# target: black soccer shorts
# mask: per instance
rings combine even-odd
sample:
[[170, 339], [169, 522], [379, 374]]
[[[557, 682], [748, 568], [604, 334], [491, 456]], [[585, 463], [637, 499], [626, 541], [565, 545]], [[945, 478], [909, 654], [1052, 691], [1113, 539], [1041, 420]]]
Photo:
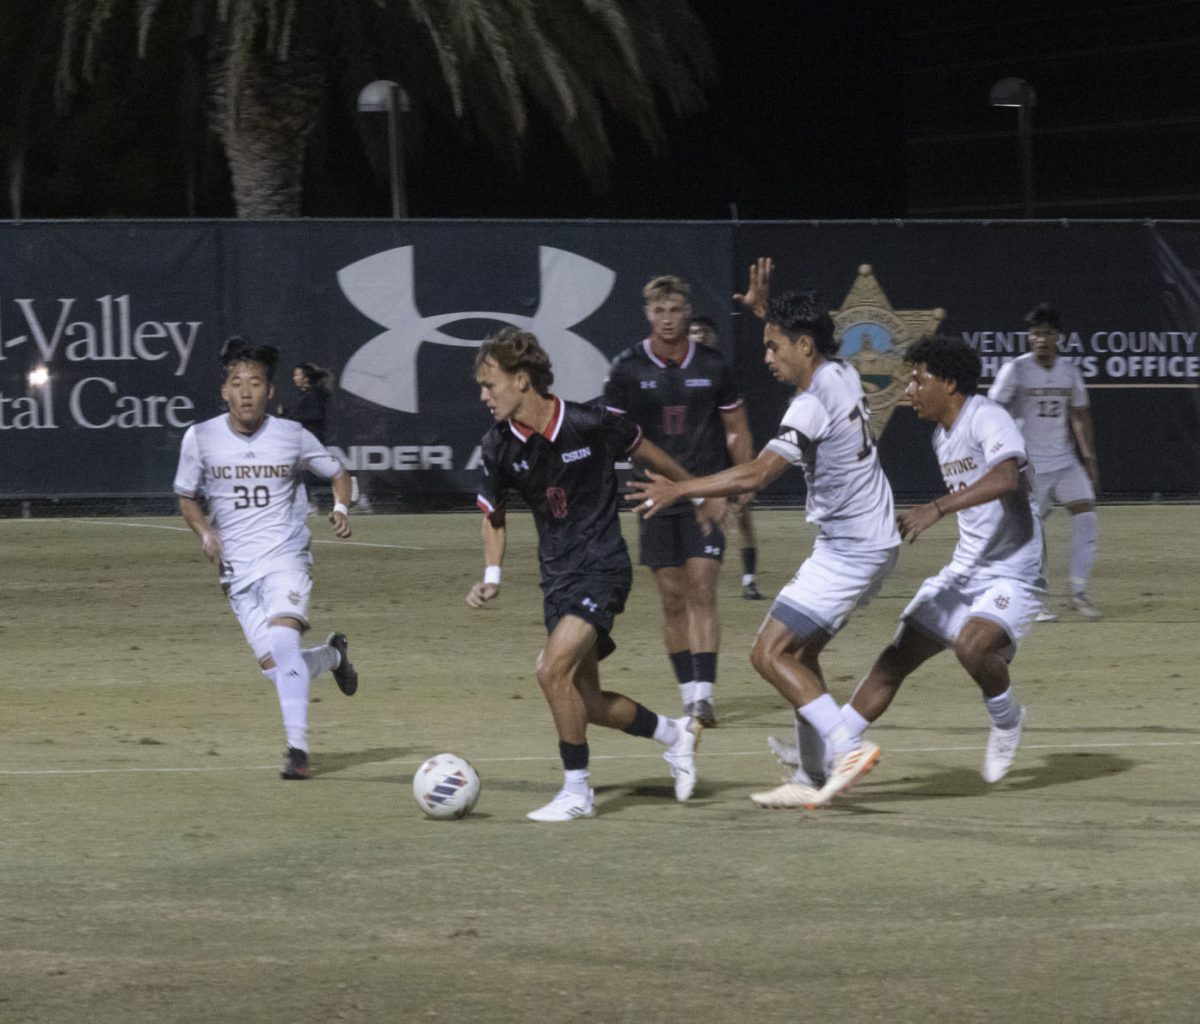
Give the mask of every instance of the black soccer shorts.
[[682, 566], [691, 558], [706, 558], [722, 561], [725, 547], [725, 534], [719, 525], [712, 525], [706, 534], [691, 509], [681, 514], [666, 514], [640, 520], [639, 563], [653, 569]]

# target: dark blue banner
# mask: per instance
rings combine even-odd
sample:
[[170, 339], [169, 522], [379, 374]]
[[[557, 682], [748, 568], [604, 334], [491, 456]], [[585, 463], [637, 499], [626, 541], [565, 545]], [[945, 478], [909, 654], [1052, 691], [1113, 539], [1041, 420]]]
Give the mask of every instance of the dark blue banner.
[[[693, 285], [695, 311], [715, 317], [737, 367], [759, 445], [772, 434], [789, 396], [761, 365], [761, 327], [749, 316], [732, 316], [730, 298], [759, 254], [777, 259], [776, 287], [816, 288], [833, 312], [845, 356], [855, 362], [871, 393], [885, 466], [901, 500], [935, 492], [940, 486], [928, 449], [928, 432], [903, 401], [903, 349], [928, 330], [960, 334], [981, 352], [987, 380], [1027, 346], [1021, 318], [1036, 302], [1052, 301], [1064, 315], [1062, 354], [1080, 365], [1093, 405], [1104, 492], [1110, 496], [1195, 495], [1200, 489], [1200, 224], [819, 224], [305, 221], [291, 222], [8, 224], [0, 232], [0, 497], [162, 495], [170, 492], [180, 440], [187, 425], [220, 412], [218, 354], [225, 338], [237, 332], [284, 350], [275, 403], [295, 404], [288, 368], [304, 360], [331, 368], [337, 380], [328, 441], [370, 496], [384, 501], [468, 503], [474, 490], [478, 439], [489, 423], [471, 374], [475, 346], [499, 325], [514, 324], [534, 331], [552, 355], [558, 393], [581, 401], [599, 395], [610, 358], [645, 335], [640, 288], [656, 273], [677, 273]], [[782, 500], [802, 497], [802, 477], [788, 473], [772, 491]]]

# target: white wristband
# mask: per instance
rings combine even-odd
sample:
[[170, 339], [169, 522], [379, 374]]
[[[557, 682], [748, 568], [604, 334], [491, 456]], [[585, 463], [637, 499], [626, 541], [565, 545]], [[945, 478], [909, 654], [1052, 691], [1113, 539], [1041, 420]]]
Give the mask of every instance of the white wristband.
[[704, 504], [707, 498], [701, 497], [693, 497], [689, 499], [696, 507], [698, 507]]
[[497, 565], [490, 565], [485, 567], [483, 582], [487, 584], [499, 586], [501, 582], [501, 566]]
[[332, 511], [335, 514], [340, 512], [341, 513], [348, 516], [348, 506], [341, 502], [335, 502]]

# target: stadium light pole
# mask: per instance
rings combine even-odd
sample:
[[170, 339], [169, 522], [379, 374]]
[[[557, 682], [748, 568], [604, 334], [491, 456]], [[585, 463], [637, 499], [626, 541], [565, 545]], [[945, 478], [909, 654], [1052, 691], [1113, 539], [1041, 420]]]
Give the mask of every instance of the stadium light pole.
[[1033, 217], [1035, 208], [1032, 142], [1032, 128], [1033, 110], [1036, 106], [1036, 94], [1034, 88], [1025, 80], [1014, 77], [1007, 77], [998, 81], [991, 87], [989, 100], [992, 106], [1018, 108], [1018, 136], [1020, 152], [1023, 214], [1027, 219]]
[[383, 112], [387, 114], [387, 127], [392, 215], [393, 219], [406, 219], [408, 215], [407, 191], [405, 181], [402, 127], [399, 115], [408, 113], [410, 106], [408, 94], [396, 82], [388, 80], [375, 80], [363, 87], [358, 96], [357, 108], [360, 113], [372, 113]]

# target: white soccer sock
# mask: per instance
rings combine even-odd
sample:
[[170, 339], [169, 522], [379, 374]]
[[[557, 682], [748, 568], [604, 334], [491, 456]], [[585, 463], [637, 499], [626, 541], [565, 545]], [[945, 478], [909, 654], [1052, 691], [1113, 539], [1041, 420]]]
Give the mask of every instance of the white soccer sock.
[[[697, 700], [701, 699], [699, 688], [705, 684], [693, 681], [679, 684], [680, 693], [682, 702], [685, 708]], [[711, 698], [711, 684], [708, 684], [709, 688], [709, 695]]]
[[752, 573], [745, 573], [742, 577], [742, 585], [745, 586], [752, 583], [756, 583], [756, 574]]
[[308, 671], [310, 681], [314, 680], [324, 671], [330, 671], [337, 668], [340, 664], [341, 658], [339, 652], [327, 644], [299, 651]]
[[1098, 536], [1098, 516], [1094, 510], [1073, 515], [1071, 520], [1072, 524], [1070, 562], [1071, 589], [1074, 594], [1086, 591], [1096, 556]]
[[852, 737], [857, 738], [861, 737], [871, 723], [847, 702], [841, 709], [842, 717]]
[[679, 727], [675, 721], [660, 714], [656, 714], [657, 722], [653, 737], [655, 741], [667, 746], [672, 746], [679, 738]]
[[564, 772], [564, 788], [574, 795], [586, 797], [590, 788], [589, 784], [590, 772], [587, 768], [579, 770], [568, 770]]
[[1019, 706], [1016, 701], [1012, 686], [1003, 693], [995, 697], [985, 698], [985, 704], [993, 726], [1002, 729], [1011, 729], [1016, 727], [1019, 722]]
[[272, 656], [275, 662], [274, 680], [280, 704], [288, 746], [307, 751], [307, 720], [309, 689], [309, 673], [299, 647], [299, 631], [285, 626], [269, 626], [268, 633]]
[[795, 710], [796, 714], [803, 717], [812, 724], [835, 756], [858, 747], [858, 740], [852, 737], [842, 718], [841, 712], [831, 695], [827, 693]]
[[813, 724], [801, 714], [795, 714], [795, 735], [800, 767], [811, 782], [824, 777], [826, 773], [826, 744]]
[[691, 684], [694, 688], [692, 701], [706, 700], [711, 701], [713, 697], [714, 689], [714, 683], [710, 682], [697, 681]]

